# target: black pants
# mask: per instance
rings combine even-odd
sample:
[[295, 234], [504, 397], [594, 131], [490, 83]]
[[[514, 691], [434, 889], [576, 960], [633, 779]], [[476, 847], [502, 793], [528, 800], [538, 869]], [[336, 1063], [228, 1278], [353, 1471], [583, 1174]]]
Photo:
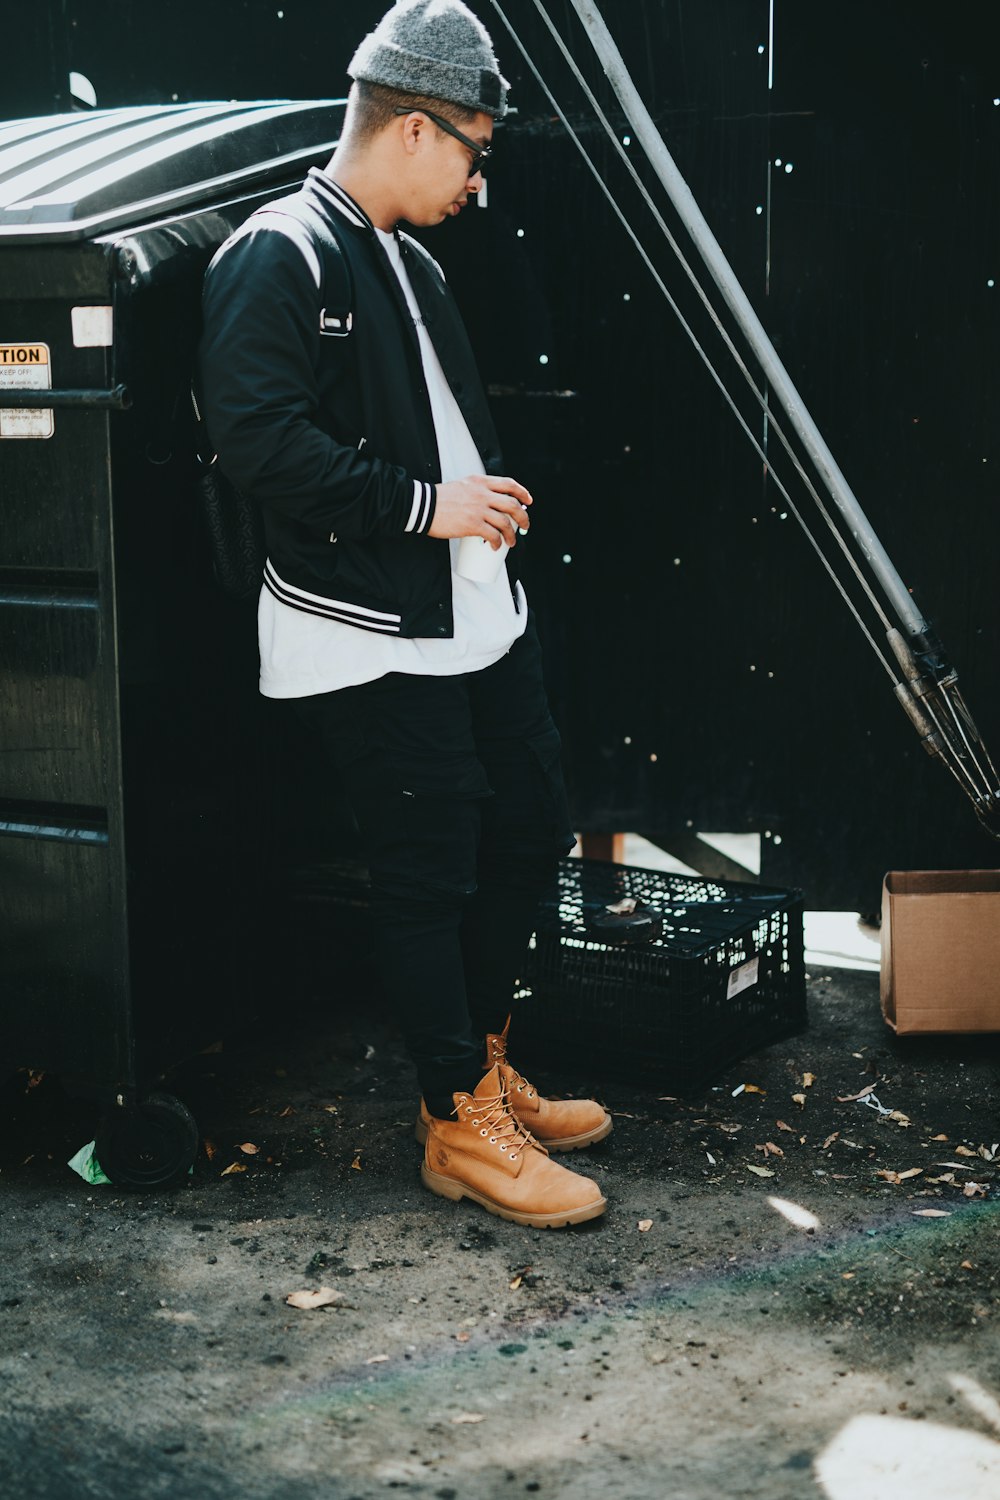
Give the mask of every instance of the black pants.
[[535, 625], [530, 615], [526, 632], [498, 662], [481, 672], [439, 678], [395, 673], [369, 683], [297, 701], [300, 711], [321, 735], [325, 754], [345, 784], [370, 870], [380, 975], [417, 1069], [420, 1086], [432, 1114], [448, 1115], [454, 1091], [471, 1090], [482, 1076], [484, 1035], [502, 1028], [532, 928], [539, 894], [553, 881], [557, 860], [574, 845], [559, 759], [560, 741], [547, 704]]

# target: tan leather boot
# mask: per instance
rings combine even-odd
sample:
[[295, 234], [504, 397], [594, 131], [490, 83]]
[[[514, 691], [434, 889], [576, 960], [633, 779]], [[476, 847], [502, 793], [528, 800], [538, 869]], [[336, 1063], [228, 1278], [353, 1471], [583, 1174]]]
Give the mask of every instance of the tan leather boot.
[[[612, 1119], [600, 1104], [591, 1100], [551, 1100], [544, 1097], [507, 1061], [507, 1040], [511, 1021], [509, 1016], [501, 1034], [488, 1034], [486, 1040], [486, 1067], [498, 1065], [502, 1082], [508, 1094], [512, 1110], [519, 1122], [550, 1152], [569, 1151], [589, 1146], [605, 1138], [612, 1131]], [[415, 1131], [416, 1139], [422, 1144], [426, 1142], [429, 1114], [422, 1099]]]
[[482, 1079], [472, 1094], [455, 1093], [455, 1121], [428, 1117], [424, 1159], [421, 1169], [422, 1182], [434, 1193], [453, 1200], [467, 1198], [505, 1219], [534, 1228], [557, 1228], [586, 1221], [603, 1213], [607, 1202], [596, 1183], [551, 1161], [546, 1151], [521, 1127], [510, 1108], [497, 1064]]

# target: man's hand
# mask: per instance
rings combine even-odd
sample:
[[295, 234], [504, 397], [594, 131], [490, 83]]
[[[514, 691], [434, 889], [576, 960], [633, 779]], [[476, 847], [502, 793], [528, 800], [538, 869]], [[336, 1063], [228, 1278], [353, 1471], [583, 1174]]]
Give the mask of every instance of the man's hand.
[[504, 541], [512, 548], [516, 543], [518, 529], [527, 530], [530, 524], [527, 509], [532, 503], [532, 496], [522, 485], [510, 478], [494, 476], [473, 475], [466, 478], [437, 485], [435, 515], [427, 534], [434, 538], [484, 537], [496, 551]]

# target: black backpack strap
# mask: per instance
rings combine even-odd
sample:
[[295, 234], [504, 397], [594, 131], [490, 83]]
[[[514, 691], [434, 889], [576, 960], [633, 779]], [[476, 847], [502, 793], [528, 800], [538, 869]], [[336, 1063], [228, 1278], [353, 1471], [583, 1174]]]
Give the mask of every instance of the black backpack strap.
[[[305, 228], [316, 250], [320, 273], [317, 289], [319, 305], [318, 313], [321, 336], [347, 336], [353, 328], [353, 290], [349, 267], [333, 231], [323, 218], [298, 193], [259, 209], [253, 217], [261, 218], [267, 215], [278, 215], [294, 219]], [[197, 453], [200, 464], [205, 468], [214, 464], [217, 456], [212, 449], [193, 383], [191, 397], [197, 432]]]
[[[226, 481], [219, 468], [193, 384], [191, 398], [195, 420], [198, 463], [198, 482], [212, 553], [216, 577], [224, 592], [236, 599], [254, 598], [259, 591], [266, 553], [263, 523], [257, 504]], [[321, 216], [297, 194], [257, 211], [259, 217], [269, 214], [291, 217], [304, 226], [317, 254], [320, 274], [317, 290], [319, 333], [325, 337], [346, 337], [353, 327], [353, 291], [349, 267], [333, 232]]]
[[324, 218], [299, 193], [257, 211], [259, 217], [272, 214], [292, 218], [304, 227], [317, 253], [320, 267], [319, 296], [319, 324], [321, 336], [343, 337], [351, 333], [353, 322], [353, 291], [349, 267], [334, 232]]

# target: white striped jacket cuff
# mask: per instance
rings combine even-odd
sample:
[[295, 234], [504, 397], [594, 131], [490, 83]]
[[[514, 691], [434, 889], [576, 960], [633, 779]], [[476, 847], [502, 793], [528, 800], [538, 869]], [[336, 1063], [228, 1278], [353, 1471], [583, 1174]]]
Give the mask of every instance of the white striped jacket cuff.
[[436, 490], [432, 483], [415, 480], [413, 502], [405, 528], [405, 532], [424, 533], [430, 527], [436, 507]]

